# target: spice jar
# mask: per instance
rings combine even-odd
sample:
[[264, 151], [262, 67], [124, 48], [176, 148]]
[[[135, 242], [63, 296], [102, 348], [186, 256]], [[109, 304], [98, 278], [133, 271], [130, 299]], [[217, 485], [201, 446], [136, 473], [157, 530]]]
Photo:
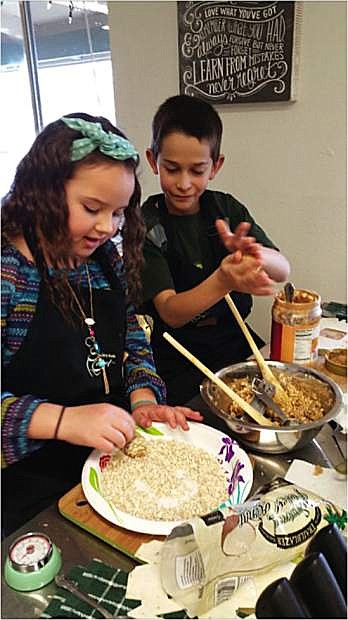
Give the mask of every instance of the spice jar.
[[286, 301], [283, 290], [276, 296], [272, 308], [271, 352], [270, 356], [272, 360], [294, 363], [305, 363], [316, 359], [318, 352], [319, 326], [321, 315], [321, 300], [320, 295], [312, 291], [300, 289], [295, 289], [293, 297], [291, 302]]

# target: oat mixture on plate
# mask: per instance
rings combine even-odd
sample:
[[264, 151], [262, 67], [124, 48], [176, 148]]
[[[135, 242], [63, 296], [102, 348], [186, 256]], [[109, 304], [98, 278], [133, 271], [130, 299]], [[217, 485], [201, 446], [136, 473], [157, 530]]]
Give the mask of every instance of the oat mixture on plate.
[[146, 443], [146, 454], [140, 458], [132, 458], [120, 451], [112, 456], [101, 477], [101, 494], [120, 510], [138, 517], [151, 520], [180, 520], [210, 512], [227, 499], [227, 481], [223, 469], [214, 456], [202, 449], [187, 443], [175, 440], [149, 439]]

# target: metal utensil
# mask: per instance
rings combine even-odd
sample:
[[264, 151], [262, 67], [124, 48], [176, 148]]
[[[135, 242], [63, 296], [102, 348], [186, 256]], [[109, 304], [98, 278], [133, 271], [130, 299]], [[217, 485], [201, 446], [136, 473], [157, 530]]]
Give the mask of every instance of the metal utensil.
[[[67, 590], [75, 595], [77, 598], [86, 603], [98, 611], [105, 618], [111, 619], [116, 617], [101, 605], [94, 600], [91, 596], [84, 592], [80, 590], [75, 582], [64, 575], [60, 574], [55, 576], [55, 582], [57, 586]], [[130, 618], [130, 616], [116, 616], [119, 618], [126, 619]]]
[[340, 434], [341, 427], [334, 421], [328, 423], [333, 429], [332, 438], [337, 448], [342, 459], [339, 463], [333, 466], [336, 471], [343, 476], [347, 476], [347, 460], [338, 441], [336, 435]]
[[334, 467], [334, 468], [337, 472], [343, 476], [347, 477], [347, 459], [345, 459]]
[[276, 398], [285, 400], [288, 398], [286, 393], [269, 366], [264, 359], [255, 342], [248, 328], [240, 314], [230, 295], [226, 293], [225, 300], [238, 324], [247, 340], [261, 371], [263, 378], [269, 383], [275, 386], [275, 392]]
[[290, 425], [291, 421], [281, 408], [273, 399], [275, 392], [275, 386], [262, 379], [258, 377], [254, 377], [252, 381], [252, 390], [256, 397], [260, 399], [265, 405], [273, 410], [281, 420], [283, 426], [286, 425]]
[[163, 337], [177, 350], [192, 363], [227, 395], [232, 400], [238, 404], [240, 408], [246, 412], [257, 424], [269, 427], [273, 426], [272, 422], [261, 414], [258, 410], [254, 409], [251, 405], [230, 388], [214, 373], [184, 347], [174, 338], [168, 333], [164, 331]]
[[292, 303], [295, 291], [295, 287], [294, 286], [291, 282], [287, 282], [284, 286], [284, 293], [286, 302], [291, 303]]

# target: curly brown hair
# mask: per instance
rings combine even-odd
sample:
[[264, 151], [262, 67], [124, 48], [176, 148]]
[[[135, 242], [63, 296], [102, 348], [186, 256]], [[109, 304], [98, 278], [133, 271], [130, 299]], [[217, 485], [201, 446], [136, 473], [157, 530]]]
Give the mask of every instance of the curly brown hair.
[[[71, 149], [72, 141], [81, 137], [81, 133], [68, 127], [61, 119], [47, 125], [37, 137], [31, 148], [18, 165], [12, 186], [2, 202], [2, 241], [4, 246], [20, 235], [24, 236], [33, 253], [35, 262], [42, 278], [46, 283], [52, 301], [58, 305], [66, 318], [72, 305], [71, 292], [66, 283], [69, 252], [71, 241], [68, 225], [68, 208], [65, 191], [65, 183], [73, 177], [80, 166], [92, 166], [112, 161], [97, 149], [78, 162], [71, 162]], [[142, 247], [145, 235], [145, 227], [140, 209], [141, 190], [136, 171], [139, 161], [131, 158], [120, 162], [134, 172], [135, 188], [125, 212], [125, 223], [122, 230], [123, 244], [123, 255], [128, 284], [128, 299], [134, 303], [139, 302], [141, 289], [141, 270], [143, 263]], [[124, 138], [127, 137], [107, 119], [79, 112], [65, 115], [66, 117], [83, 119], [92, 122], [99, 122], [105, 131], [114, 133]], [[58, 274], [53, 278], [48, 276], [48, 262]]]

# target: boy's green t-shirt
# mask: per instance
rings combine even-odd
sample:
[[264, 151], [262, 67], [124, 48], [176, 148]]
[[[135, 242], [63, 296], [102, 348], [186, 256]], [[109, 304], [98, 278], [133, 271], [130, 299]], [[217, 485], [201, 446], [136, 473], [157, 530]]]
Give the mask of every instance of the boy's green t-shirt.
[[147, 232], [144, 247], [145, 266], [143, 272], [143, 302], [149, 302], [161, 291], [167, 289], [174, 289], [178, 292], [188, 290], [202, 281], [216, 269], [223, 258], [228, 252], [224, 247], [215, 228], [215, 220], [219, 218], [227, 219], [232, 232], [239, 223], [246, 221], [252, 223], [248, 235], [255, 237], [258, 242], [266, 247], [278, 249], [250, 214], [246, 207], [237, 201], [232, 195], [221, 192], [206, 190], [200, 200], [200, 210], [197, 214], [183, 216], [168, 214], [165, 204], [164, 195], [160, 194], [149, 197], [142, 207], [142, 211], [146, 222]]

